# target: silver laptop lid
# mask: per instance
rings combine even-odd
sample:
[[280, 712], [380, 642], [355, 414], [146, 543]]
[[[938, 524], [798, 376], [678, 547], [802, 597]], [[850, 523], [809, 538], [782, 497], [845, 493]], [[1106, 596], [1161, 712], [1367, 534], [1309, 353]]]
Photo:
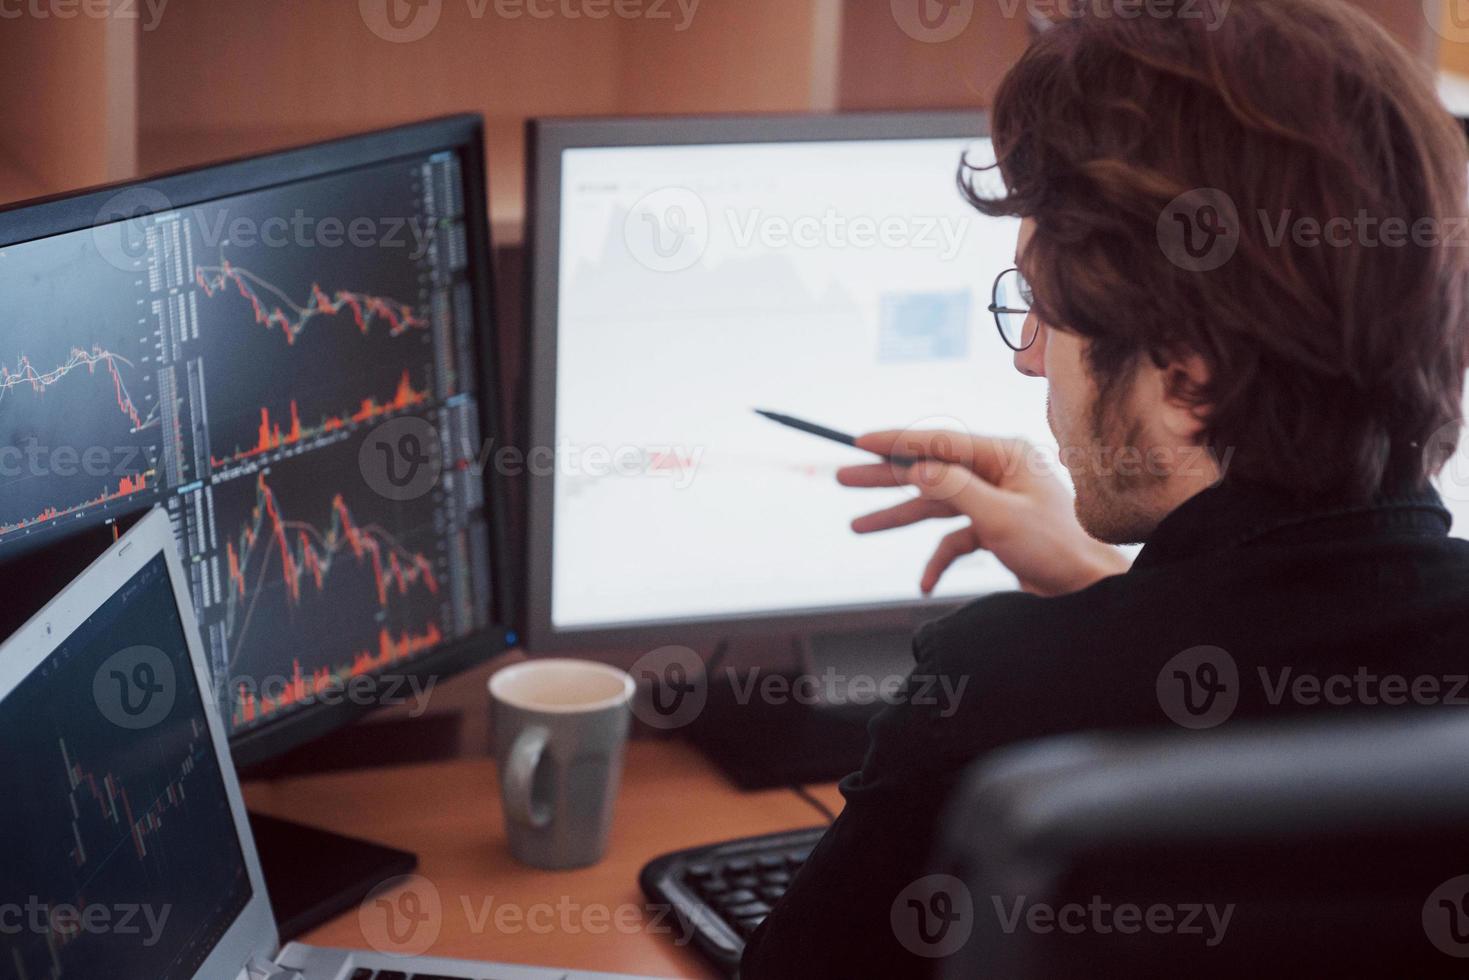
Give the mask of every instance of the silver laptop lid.
[[10, 845], [0, 867], [0, 974], [29, 978], [109, 977], [118, 980], [183, 980], [237, 976], [248, 959], [274, 955], [277, 936], [236, 776], [215, 704], [169, 520], [157, 509], [124, 536], [0, 648], [0, 740], [6, 764], [0, 767], [0, 839]]

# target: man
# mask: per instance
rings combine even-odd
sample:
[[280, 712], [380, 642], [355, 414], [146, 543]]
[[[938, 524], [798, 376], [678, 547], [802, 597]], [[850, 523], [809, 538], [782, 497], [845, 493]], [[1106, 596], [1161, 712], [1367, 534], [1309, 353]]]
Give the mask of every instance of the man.
[[[927, 976], [933, 964], [896, 936], [889, 915], [904, 889], [927, 873], [943, 802], [967, 765], [999, 745], [1063, 732], [1171, 725], [1158, 685], [1164, 666], [1182, 662], [1188, 711], [1209, 705], [1220, 674], [1186, 669], [1197, 648], [1222, 649], [1239, 672], [1233, 720], [1426, 703], [1374, 689], [1370, 678], [1462, 675], [1469, 642], [1469, 544], [1448, 539], [1449, 517], [1428, 482], [1456, 447], [1466, 355], [1469, 250], [1460, 247], [1468, 165], [1463, 136], [1412, 59], [1365, 16], [1334, 0], [1237, 0], [1204, 19], [1158, 16], [1158, 6], [1122, 2], [1061, 22], [1038, 38], [998, 91], [991, 120], [1004, 196], [985, 197], [967, 170], [970, 200], [982, 213], [1023, 218], [1015, 273], [996, 291], [1029, 312], [996, 314], [1018, 370], [1049, 384], [1049, 421], [1075, 489], [1074, 501], [1022, 445], [946, 434], [870, 434], [862, 447], [928, 457], [906, 473], [881, 463], [842, 471], [847, 486], [916, 486], [915, 499], [856, 521], [864, 534], [955, 515], [968, 523], [942, 540], [920, 583], [928, 591], [955, 559], [985, 548], [1014, 571], [1025, 592], [991, 595], [918, 632], [910, 689], [964, 691], [956, 706], [921, 698], [889, 708], [873, 722], [864, 768], [842, 782], [846, 807], [746, 950], [743, 978]], [[1367, 677], [1313, 699], [1278, 679]], [[1112, 544], [1145, 543], [1131, 567]], [[984, 896], [974, 896], [976, 915], [993, 914]]]

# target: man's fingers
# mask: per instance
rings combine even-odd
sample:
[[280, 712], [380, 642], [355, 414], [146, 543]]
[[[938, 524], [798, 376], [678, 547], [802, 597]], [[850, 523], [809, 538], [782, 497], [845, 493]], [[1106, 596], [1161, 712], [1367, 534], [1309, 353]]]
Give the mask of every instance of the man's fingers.
[[1002, 484], [1007, 474], [1013, 474], [1026, 464], [1031, 447], [1022, 440], [1004, 439], [938, 430], [889, 430], [866, 434], [856, 438], [857, 447], [880, 455], [931, 459], [960, 465], [973, 470], [992, 484]]
[[837, 471], [837, 480], [842, 486], [862, 488], [897, 487], [909, 485], [906, 468], [894, 466], [890, 463], [876, 463], [844, 467]]
[[859, 534], [866, 534], [911, 525], [928, 519], [954, 516], [954, 511], [940, 502], [919, 497], [908, 500], [901, 504], [857, 518], [851, 524], [852, 529]]
[[994, 531], [1011, 520], [1016, 495], [995, 486], [965, 467], [925, 460], [909, 469], [909, 484], [919, 489], [921, 498], [941, 504], [972, 521], [982, 538], [987, 530]]
[[932, 593], [945, 571], [959, 558], [979, 550], [980, 544], [972, 528], [967, 527], [945, 535], [924, 569], [920, 585], [923, 594], [928, 595]]

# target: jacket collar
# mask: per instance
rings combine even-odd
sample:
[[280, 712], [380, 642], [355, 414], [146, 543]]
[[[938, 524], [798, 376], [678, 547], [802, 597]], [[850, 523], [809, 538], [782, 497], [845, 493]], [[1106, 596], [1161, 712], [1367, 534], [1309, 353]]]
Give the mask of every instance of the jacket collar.
[[1133, 568], [1142, 568], [1242, 546], [1267, 539], [1273, 542], [1304, 542], [1388, 531], [1446, 538], [1452, 518], [1432, 488], [1382, 494], [1367, 503], [1348, 504], [1327, 501], [1305, 502], [1279, 491], [1232, 477], [1195, 495], [1176, 508], [1158, 525], [1135, 560]]

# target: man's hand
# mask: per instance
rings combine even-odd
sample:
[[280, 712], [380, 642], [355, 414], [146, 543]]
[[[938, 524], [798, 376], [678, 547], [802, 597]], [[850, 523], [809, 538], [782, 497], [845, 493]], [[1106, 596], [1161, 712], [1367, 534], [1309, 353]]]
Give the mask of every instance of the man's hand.
[[852, 530], [864, 534], [906, 526], [931, 518], [967, 517], [969, 525], [944, 536], [925, 569], [920, 584], [925, 595], [931, 593], [948, 567], [960, 557], [986, 548], [1016, 575], [1023, 589], [1041, 595], [1057, 595], [1079, 590], [1107, 576], [1125, 571], [1130, 563], [1121, 552], [1090, 537], [1076, 519], [1071, 495], [1027, 443], [939, 431], [884, 431], [859, 437], [857, 447], [882, 455], [915, 458], [920, 462], [906, 468], [887, 461], [842, 468], [837, 480], [847, 487], [917, 487], [920, 496], [854, 520]]

